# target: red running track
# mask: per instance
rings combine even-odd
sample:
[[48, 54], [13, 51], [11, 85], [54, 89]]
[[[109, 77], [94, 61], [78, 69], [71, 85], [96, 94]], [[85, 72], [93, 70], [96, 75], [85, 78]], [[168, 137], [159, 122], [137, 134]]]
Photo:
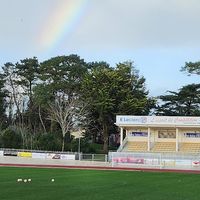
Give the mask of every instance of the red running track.
[[49, 165], [31, 164], [1, 164], [0, 162], [0, 167], [22, 167], [39, 168], [54, 168], [71, 169], [83, 169], [100, 170], [110, 170], [127, 171], [133, 171], [150, 172], [166, 172], [183, 173], [187, 173], [200, 174], [200, 170], [190, 170], [172, 169], [164, 169], [146, 168], [129, 168], [115, 167], [111, 167], [93, 166], [84, 166], [78, 165], [80, 166], [75, 166], [57, 165]]

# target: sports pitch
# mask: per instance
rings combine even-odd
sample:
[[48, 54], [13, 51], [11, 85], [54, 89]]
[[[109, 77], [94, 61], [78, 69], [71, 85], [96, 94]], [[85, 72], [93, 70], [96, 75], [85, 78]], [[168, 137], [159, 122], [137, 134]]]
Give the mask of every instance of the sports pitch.
[[[77, 200], [152, 200], [200, 200], [200, 175], [198, 174], [169, 173], [153, 172], [118, 171], [83, 170], [71, 169], [50, 169], [28, 168], [4, 167], [0, 167], [0, 200]], [[31, 179], [31, 182], [23, 183], [25, 182], [17, 182], [17, 179]], [[55, 181], [51, 182], [52, 177]]]

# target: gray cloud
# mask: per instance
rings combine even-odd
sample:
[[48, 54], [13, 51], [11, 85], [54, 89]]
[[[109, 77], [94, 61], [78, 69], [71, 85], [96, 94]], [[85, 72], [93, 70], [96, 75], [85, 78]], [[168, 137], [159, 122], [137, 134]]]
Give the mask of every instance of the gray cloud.
[[[80, 21], [80, 23], [73, 31], [70, 38], [66, 38], [62, 41], [65, 42], [70, 46], [77, 47], [80, 45], [85, 48], [111, 48], [141, 48], [181, 46], [187, 47], [199, 46], [200, 40], [200, 28], [199, 24], [200, 14], [200, 0], [88, 0], [88, 8], [85, 14]], [[0, 15], [0, 25], [1, 29], [0, 42], [5, 45], [10, 43], [10, 46], [14, 44], [18, 45], [23, 42], [25, 46], [29, 44], [34, 47], [36, 39], [36, 37], [45, 21], [51, 14], [54, 7], [62, 1], [66, 1], [70, 2], [70, 0], [61, 0], [57, 1], [53, 0], [16, 0], [1, 0]]]
[[79, 29], [74, 33], [74, 37], [78, 38], [77, 42], [89, 47], [103, 47], [104, 45], [112, 47], [121, 46], [119, 47], [124, 48], [162, 47], [163, 46], [167, 47], [174, 46], [199, 46], [200, 40], [199, 36], [200, 32], [199, 20], [200, 18], [200, 1], [196, 0], [122, 0], [100, 0], [102, 1], [95, 0], [91, 2], [89, 12]]
[[147, 79], [148, 87], [152, 88], [153, 93], [163, 91], [176, 89], [182, 85], [195, 81], [194, 77], [179, 76], [179, 70], [185, 61], [195, 61], [199, 59], [200, 39], [200, 28], [199, 24], [200, 14], [200, 0], [85, 0], [88, 6], [79, 20], [75, 25], [69, 34], [65, 35], [58, 45], [49, 53], [40, 49], [40, 45], [37, 39], [40, 33], [51, 18], [56, 6], [63, 2], [72, 2], [80, 0], [0, 0], [0, 25], [1, 29], [0, 36], [0, 62], [4, 63], [8, 61], [15, 62], [26, 57], [37, 56], [41, 60], [54, 56], [71, 53], [76, 53], [88, 60], [105, 60], [113, 65], [118, 62], [130, 59], [136, 61], [136, 65], [141, 72]]

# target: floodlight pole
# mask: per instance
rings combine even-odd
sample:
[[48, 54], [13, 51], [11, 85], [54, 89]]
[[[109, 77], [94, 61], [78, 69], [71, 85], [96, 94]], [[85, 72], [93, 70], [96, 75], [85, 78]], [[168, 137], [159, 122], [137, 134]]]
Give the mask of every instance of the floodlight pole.
[[78, 150], [79, 155], [80, 153], [80, 135], [78, 139], [79, 139]]
[[80, 133], [79, 131], [79, 136], [78, 141], [79, 139], [78, 144], [78, 149], [79, 159], [80, 161], [80, 156], [81, 158], [80, 153], [80, 141], [81, 143], [80, 138]]

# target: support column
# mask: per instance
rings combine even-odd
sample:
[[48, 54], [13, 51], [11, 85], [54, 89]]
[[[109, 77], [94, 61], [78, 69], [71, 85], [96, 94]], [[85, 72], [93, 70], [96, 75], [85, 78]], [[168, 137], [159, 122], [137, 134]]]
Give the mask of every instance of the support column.
[[179, 149], [179, 130], [180, 129], [176, 128], [176, 152], [180, 151], [179, 150], [178, 147]]
[[120, 127], [120, 145], [122, 145], [123, 139], [123, 129], [124, 128]]
[[150, 151], [150, 136], [151, 138], [150, 132], [150, 130], [151, 132], [150, 127], [148, 127], [148, 151]]

